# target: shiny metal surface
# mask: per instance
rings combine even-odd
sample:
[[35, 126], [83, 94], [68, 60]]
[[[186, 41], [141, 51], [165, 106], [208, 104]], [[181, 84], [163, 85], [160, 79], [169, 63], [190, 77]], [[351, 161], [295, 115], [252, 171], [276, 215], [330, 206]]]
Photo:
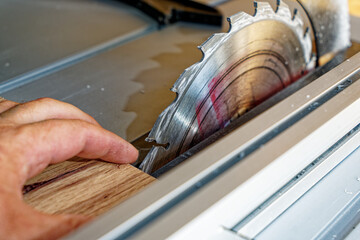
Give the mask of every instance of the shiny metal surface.
[[310, 36], [303, 31], [303, 22], [298, 15], [292, 16], [287, 5], [281, 2], [275, 13], [270, 4], [261, 1], [257, 5], [255, 17], [242, 12], [230, 18], [230, 28], [229, 33], [216, 34], [208, 39], [200, 48], [203, 53], [203, 59], [186, 70], [174, 85], [172, 89], [177, 95], [176, 99], [160, 116], [149, 135], [147, 140], [166, 145], [166, 147], [153, 147], [141, 165], [142, 170], [150, 173], [180, 154], [184, 152], [219, 129], [224, 127], [237, 117], [293, 82], [313, 68], [313, 63], [311, 57], [311, 43]]
[[[359, 182], [360, 154], [360, 138], [358, 133], [352, 147], [347, 155], [336, 157], [337, 164], [320, 179], [310, 188], [289, 207], [284, 210], [281, 215], [260, 231], [256, 236], [250, 239], [262, 240], [273, 239], [281, 239], [281, 238], [294, 240], [313, 239], [319, 240], [344, 239], [345, 237], [360, 220], [360, 186]], [[333, 163], [335, 159], [330, 159], [325, 162]], [[338, 152], [344, 151], [340, 148], [334, 155]]]
[[353, 231], [347, 236], [345, 236], [347, 237], [343, 239], [346, 240], [358, 240], [358, 239], [360, 235], [360, 222], [358, 225], [354, 227]]
[[[147, 28], [155, 23], [149, 18], [143, 15], [134, 9], [122, 4], [118, 4], [108, 1], [86, 0], [74, 0], [70, 1], [54, 0], [0, 0], [0, 84], [7, 82], [12, 82], [22, 77], [24, 81], [31, 77], [33, 78], [37, 76], [27, 76], [34, 70], [41, 70], [46, 66], [63, 59], [80, 53], [100, 44]], [[52, 67], [59, 68], [59, 65]]]
[[[292, 208], [295, 203], [296, 205], [305, 194], [307, 196], [312, 195], [312, 204], [302, 210], [311, 215], [314, 211], [323, 212], [322, 207], [316, 206], [316, 202], [338, 202], [333, 204], [331, 208], [326, 211], [326, 214], [332, 215], [340, 210], [335, 208], [336, 204], [338, 209], [345, 205], [341, 198], [348, 195], [343, 191], [348, 187], [349, 190], [354, 192], [353, 187], [360, 187], [360, 185], [355, 178], [353, 182], [345, 178], [352, 174], [334, 174], [333, 170], [337, 168], [360, 144], [360, 132], [358, 127], [357, 131], [349, 135], [333, 149], [317, 160], [315, 165], [305, 169], [300, 173], [298, 177], [291, 182], [288, 187], [279, 191], [276, 197], [271, 201], [264, 205], [263, 209], [246, 221], [242, 220], [240, 225], [233, 228], [239, 235], [246, 236], [254, 240], [258, 234], [262, 235], [266, 228], [283, 217], [284, 213], [287, 214], [288, 210]], [[295, 240], [297, 235], [300, 239], [310, 239], [309, 235], [305, 237], [306, 234], [315, 234], [321, 232], [321, 226], [326, 222], [331, 221], [332, 217], [323, 217], [319, 213], [305, 221], [312, 221], [312, 224], [300, 224], [304, 219], [304, 214], [292, 214], [299, 217], [296, 221], [299, 224], [291, 230], [292, 226], [284, 227], [281, 229], [283, 234], [296, 231], [299, 233], [293, 235]], [[332, 175], [331, 178], [335, 178], [338, 183], [341, 181], [343, 183], [337, 185], [333, 183], [324, 183], [324, 178], [327, 178], [327, 175]], [[322, 185], [322, 190], [329, 193], [311, 194], [312, 189], [318, 187], [317, 185]], [[334, 191], [336, 187], [340, 187], [342, 191]], [[327, 231], [334, 230], [328, 227]], [[329, 192], [329, 186], [333, 187]], [[355, 167], [353, 170], [358, 171]], [[311, 227], [312, 233], [309, 230]], [[295, 221], [288, 221], [294, 223]], [[330, 195], [331, 197], [325, 196]]]

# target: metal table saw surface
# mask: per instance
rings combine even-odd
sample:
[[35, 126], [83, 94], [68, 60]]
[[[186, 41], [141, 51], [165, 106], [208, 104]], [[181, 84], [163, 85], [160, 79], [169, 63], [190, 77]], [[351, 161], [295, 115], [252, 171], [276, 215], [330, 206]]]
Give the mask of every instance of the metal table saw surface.
[[104, 127], [131, 141], [149, 131], [161, 111], [175, 98], [169, 89], [173, 83], [186, 67], [201, 59], [201, 53], [195, 48], [214, 32], [221, 29], [187, 24], [180, 24], [158, 31], [156, 23], [136, 10], [123, 4], [106, 1], [56, 1], [48, 0], [20, 1], [6, 0], [0, 2], [0, 70], [0, 94], [6, 98], [16, 101], [27, 101], [41, 97], [50, 97], [71, 103], [93, 116]]

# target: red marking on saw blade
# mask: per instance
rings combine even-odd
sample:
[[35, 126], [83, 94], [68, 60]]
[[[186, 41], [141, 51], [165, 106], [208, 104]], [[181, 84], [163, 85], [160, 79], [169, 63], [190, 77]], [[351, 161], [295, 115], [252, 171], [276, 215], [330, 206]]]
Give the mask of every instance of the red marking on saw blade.
[[218, 98], [218, 93], [217, 89], [218, 85], [217, 86], [218, 81], [222, 78], [223, 74], [224, 73], [220, 73], [219, 75], [215, 77], [209, 82], [208, 87], [210, 91], [210, 97], [214, 111], [215, 111], [217, 121], [220, 126], [223, 127], [223, 120], [220, 111], [220, 107], [216, 102], [217, 96]]
[[[220, 93], [218, 93], [217, 89], [221, 89], [222, 88], [218, 88], [219, 84], [221, 83], [223, 79], [222, 79], [225, 74], [228, 70], [225, 70], [221, 72], [210, 81], [208, 85], [208, 91], [210, 96], [211, 104], [213, 107], [214, 111], [216, 115], [216, 118], [218, 122], [221, 127], [224, 127], [224, 123], [223, 118], [221, 115], [220, 106], [216, 103], [217, 97]], [[207, 100], [204, 102], [199, 102], [196, 107], [196, 115], [198, 126], [198, 128], [199, 134], [203, 135], [205, 133], [202, 128], [201, 125], [202, 120], [203, 116], [202, 115], [204, 107], [206, 104]]]
[[198, 126], [198, 133], [202, 135], [203, 135], [203, 131], [201, 125], [201, 118], [200, 113], [202, 108], [201, 107], [202, 103], [201, 105], [201, 102], [197, 104], [196, 109], [196, 115]]
[[[204, 101], [199, 102], [196, 107], [196, 117], [198, 125], [198, 133], [203, 136], [206, 134], [206, 131], [203, 131], [201, 124], [205, 116], [202, 115], [206, 114], [203, 112], [209, 109], [205, 107], [208, 100], [210, 97], [212, 107], [215, 113], [217, 121], [220, 127], [223, 128], [230, 122], [226, 119], [224, 119], [221, 113], [221, 108], [220, 104], [217, 100], [218, 96], [220, 95], [222, 90], [221, 85], [226, 83], [225, 77], [226, 79], [231, 75], [228, 73], [228, 69], [221, 72], [216, 76], [209, 82], [208, 87], [209, 98]], [[298, 80], [309, 72], [309, 70], [305, 70], [291, 76], [289, 82], [285, 81], [287, 84], [284, 85], [284, 87], [277, 91], [270, 94], [270, 96], [267, 96], [263, 99], [255, 104], [255, 106], [261, 103], [278, 92], [292, 83]]]

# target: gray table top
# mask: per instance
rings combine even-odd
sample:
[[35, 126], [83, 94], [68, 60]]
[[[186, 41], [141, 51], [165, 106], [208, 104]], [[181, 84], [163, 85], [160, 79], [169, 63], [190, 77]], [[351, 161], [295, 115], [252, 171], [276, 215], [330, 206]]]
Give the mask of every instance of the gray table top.
[[151, 20], [134, 9], [126, 6], [112, 3], [105, 1], [79, 0], [66, 1], [48, 0], [2, 0], [0, 3], [0, 30], [1, 34], [0, 43], [0, 83], [15, 78], [63, 58], [68, 57], [121, 35], [123, 36], [137, 30], [148, 26], [155, 23]]

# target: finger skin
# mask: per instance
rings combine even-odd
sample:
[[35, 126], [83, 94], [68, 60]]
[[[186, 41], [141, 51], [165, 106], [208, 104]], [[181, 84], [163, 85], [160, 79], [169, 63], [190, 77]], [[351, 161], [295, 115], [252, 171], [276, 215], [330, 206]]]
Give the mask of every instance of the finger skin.
[[138, 158], [138, 151], [129, 143], [113, 133], [106, 130], [100, 127], [81, 120], [46, 120], [46, 121], [30, 124], [23, 125], [13, 128], [9, 131], [0, 133], [0, 139], [4, 139], [0, 145], [0, 151], [7, 159], [2, 159], [0, 154], [0, 162], [10, 162], [15, 165], [19, 169], [20, 183], [23, 184], [27, 179], [32, 177], [41, 172], [47, 165], [60, 162], [75, 156], [94, 159], [99, 158], [109, 162], [120, 163], [132, 163]]
[[[94, 118], [82, 111], [76, 107], [70, 104], [53, 99], [49, 98], [41, 98], [36, 100], [20, 104], [15, 104], [10, 108], [3, 107], [7, 110], [1, 113], [0, 116], [3, 121], [7, 121], [12, 122], [18, 124], [24, 124], [42, 121], [52, 119], [79, 119], [97, 125], [99, 125]], [[10, 107], [11, 105], [9, 102], [8, 104]]]
[[[0, 101], [0, 109], [6, 109], [0, 116], [0, 235], [0, 239], [56, 239], [68, 233], [82, 224], [90, 220], [90, 217], [74, 215], [48, 215], [38, 212], [23, 202], [21, 188], [27, 179], [41, 172], [48, 164], [60, 162], [77, 155], [86, 158], [97, 158], [116, 163], [129, 163], [137, 160], [138, 152], [133, 146], [118, 136], [100, 127], [91, 117], [77, 109], [56, 101], [45, 99], [26, 104], [19, 104], [9, 101]], [[49, 105], [56, 110], [49, 109]]]
[[92, 219], [91, 217], [76, 215], [48, 215], [36, 211], [17, 198], [4, 198], [0, 190], [0, 213], [2, 217], [0, 219], [0, 238], [3, 239], [15, 240], [34, 239], [57, 239], [82, 225]]
[[19, 103], [4, 99], [5, 98], [0, 97], [0, 114], [15, 106], [19, 104]]

